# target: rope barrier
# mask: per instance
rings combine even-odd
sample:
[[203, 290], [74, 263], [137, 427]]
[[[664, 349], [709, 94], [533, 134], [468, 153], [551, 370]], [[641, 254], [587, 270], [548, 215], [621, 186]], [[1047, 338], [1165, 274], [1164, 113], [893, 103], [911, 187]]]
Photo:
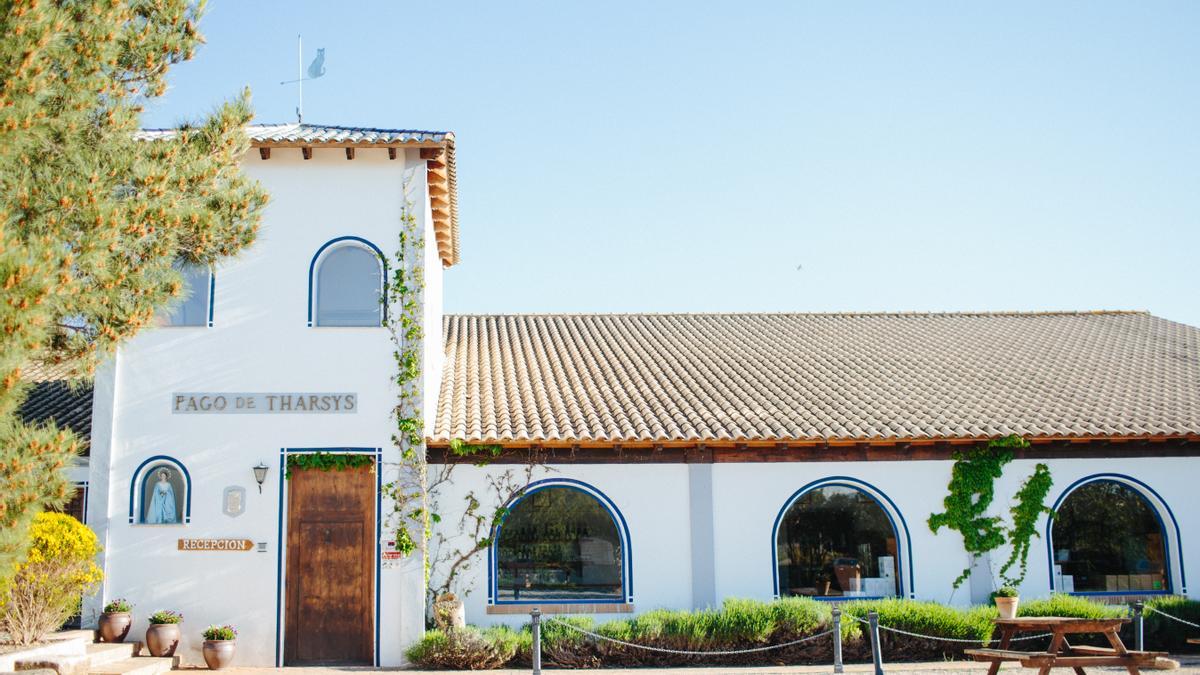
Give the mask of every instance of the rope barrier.
[[735, 655], [762, 652], [796, 645], [831, 635], [833, 631], [829, 630], [790, 642], [760, 647], [737, 650], [700, 651], [678, 650], [638, 644], [602, 635], [548, 616], [543, 620], [566, 627], [593, 638], [633, 648], [662, 653], [695, 656], [712, 656]]
[[[880, 624], [879, 628], [890, 632], [926, 640], [974, 644], [990, 644], [1000, 641], [993, 639], [985, 641], [977, 639], [970, 639], [943, 637], [926, 635], [895, 628]], [[1027, 636], [1010, 638], [1011, 642], [1044, 638], [1052, 636], [1052, 632]], [[846, 615], [864, 625], [869, 625], [869, 621], [853, 615]]]
[[1194, 628], [1200, 629], [1200, 624], [1195, 623], [1170, 614], [1150, 606], [1146, 606], [1144, 610], [1157, 613], [1167, 618]]

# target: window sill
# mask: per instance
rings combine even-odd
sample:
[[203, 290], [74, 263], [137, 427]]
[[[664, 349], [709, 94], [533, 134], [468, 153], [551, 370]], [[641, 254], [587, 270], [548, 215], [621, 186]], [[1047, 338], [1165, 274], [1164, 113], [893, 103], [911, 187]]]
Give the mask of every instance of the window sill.
[[495, 604], [487, 605], [487, 615], [528, 615], [532, 609], [540, 609], [543, 614], [609, 614], [634, 613], [634, 605], [627, 603], [559, 603], [549, 602], [545, 603]]

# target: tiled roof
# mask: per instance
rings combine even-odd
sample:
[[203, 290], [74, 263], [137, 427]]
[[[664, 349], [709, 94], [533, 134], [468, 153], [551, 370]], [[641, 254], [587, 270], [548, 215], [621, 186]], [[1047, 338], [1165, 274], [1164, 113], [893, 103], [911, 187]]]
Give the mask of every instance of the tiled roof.
[[447, 316], [443, 325], [446, 362], [431, 441], [435, 446], [456, 439], [472, 442], [562, 444], [607, 444], [868, 441], [983, 438], [1015, 433], [1031, 438], [1196, 437], [1200, 434], [1200, 330], [1139, 312], [1087, 313], [819, 314], [715, 314]]
[[[387, 145], [431, 143], [444, 143], [453, 139], [452, 132], [360, 127], [292, 123], [282, 124], [253, 124], [246, 127], [247, 134], [253, 144], [284, 143], [309, 143], [317, 145], [324, 143], [370, 145], [374, 144]], [[169, 129], [143, 129], [136, 136], [142, 140], [154, 140], [173, 137], [177, 130]]]
[[85, 446], [90, 441], [93, 389], [89, 382], [73, 386], [61, 370], [53, 367], [34, 365], [22, 369], [22, 378], [31, 385], [26, 399], [17, 413], [26, 423], [52, 421], [60, 427], [69, 428], [83, 439]]
[[[422, 152], [444, 150], [444, 158], [429, 158], [430, 166], [427, 176], [431, 192], [438, 190], [440, 194], [432, 195], [434, 229], [440, 256], [445, 267], [457, 264], [460, 258], [456, 155], [454, 134], [452, 132], [289, 123], [285, 124], [251, 124], [245, 129], [252, 146], [264, 148], [277, 147], [392, 147], [407, 146], [425, 148]], [[173, 138], [177, 129], [143, 129], [135, 134], [136, 139], [149, 141]]]

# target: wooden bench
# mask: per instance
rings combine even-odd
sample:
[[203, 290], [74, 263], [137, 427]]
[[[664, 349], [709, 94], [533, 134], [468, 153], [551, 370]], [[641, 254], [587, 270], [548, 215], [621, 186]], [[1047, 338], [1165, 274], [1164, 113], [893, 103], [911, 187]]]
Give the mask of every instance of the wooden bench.
[[[995, 623], [1001, 634], [998, 649], [984, 648], [964, 650], [966, 654], [978, 661], [990, 662], [989, 675], [996, 675], [1002, 662], [1018, 662], [1025, 668], [1038, 668], [1040, 675], [1047, 675], [1053, 667], [1070, 667], [1079, 675], [1085, 675], [1084, 666], [1123, 666], [1133, 675], [1140, 675], [1139, 667], [1153, 665], [1158, 658], [1167, 656], [1165, 652], [1131, 651], [1125, 648], [1116, 631], [1129, 619], [1083, 619], [1063, 617], [1028, 617], [1016, 619], [996, 619]], [[1048, 651], [1022, 651], [1009, 649], [1015, 632], [1037, 632], [1048, 631], [1052, 636]], [[1112, 647], [1071, 646], [1067, 639], [1067, 634], [1099, 633], [1105, 636]]]

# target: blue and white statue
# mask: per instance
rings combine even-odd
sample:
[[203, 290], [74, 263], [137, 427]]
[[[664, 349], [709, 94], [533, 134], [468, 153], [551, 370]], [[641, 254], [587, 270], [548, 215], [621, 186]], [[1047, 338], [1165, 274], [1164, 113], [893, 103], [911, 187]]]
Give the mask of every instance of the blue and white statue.
[[157, 471], [158, 480], [153, 487], [151, 498], [148, 505], [144, 522], [150, 524], [172, 524], [177, 523], [176, 502], [173, 486], [169, 483], [170, 469], [162, 468]]

